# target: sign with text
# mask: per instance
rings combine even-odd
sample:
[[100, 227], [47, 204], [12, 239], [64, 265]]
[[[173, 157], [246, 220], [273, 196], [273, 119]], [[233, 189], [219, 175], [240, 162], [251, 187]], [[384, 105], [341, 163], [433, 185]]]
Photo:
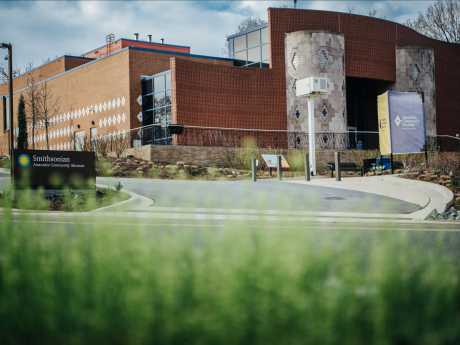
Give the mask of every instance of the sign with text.
[[36, 189], [41, 187], [45, 189], [64, 189], [68, 188], [75, 189], [94, 189], [96, 180], [96, 158], [94, 152], [57, 151], [45, 150], [23, 150], [15, 149], [13, 153], [14, 169], [14, 180], [16, 189], [20, 189], [29, 188]]
[[[277, 155], [266, 154], [262, 154], [262, 156], [266, 163], [269, 168], [276, 168], [277, 166]], [[289, 168], [289, 165], [285, 159], [284, 156], [281, 155], [281, 162], [282, 168]]]
[[382, 95], [378, 96], [378, 110], [380, 149], [383, 155], [394, 153], [398, 154], [405, 153], [420, 153], [424, 146], [426, 141], [426, 135], [425, 116], [423, 99], [421, 94], [416, 92], [398, 92], [388, 91]]

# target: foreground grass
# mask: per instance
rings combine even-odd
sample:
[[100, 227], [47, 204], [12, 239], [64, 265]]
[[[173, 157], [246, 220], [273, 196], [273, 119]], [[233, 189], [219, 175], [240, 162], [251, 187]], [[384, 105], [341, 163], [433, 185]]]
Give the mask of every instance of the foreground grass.
[[327, 232], [298, 229], [266, 230], [224, 228], [220, 230], [161, 230], [132, 226], [124, 228], [101, 224], [76, 226], [76, 231], [50, 226], [46, 231], [37, 229], [32, 222], [12, 223], [7, 213], [0, 222], [0, 343], [5, 344], [41, 343], [45, 344], [247, 344], [455, 344], [460, 342], [460, 295], [458, 253], [445, 250], [442, 234], [423, 246], [418, 233], [383, 232], [378, 236], [371, 237], [345, 229], [336, 236], [329, 236]]

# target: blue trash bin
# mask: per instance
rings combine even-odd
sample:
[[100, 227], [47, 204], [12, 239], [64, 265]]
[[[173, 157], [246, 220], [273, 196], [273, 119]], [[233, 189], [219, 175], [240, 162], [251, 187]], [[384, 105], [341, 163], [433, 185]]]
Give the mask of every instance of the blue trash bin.
[[383, 161], [383, 165], [381, 158], [377, 158], [377, 165], [380, 166], [384, 165], [384, 170], [390, 170], [391, 168], [391, 162], [390, 158], [385, 158], [384, 156]]

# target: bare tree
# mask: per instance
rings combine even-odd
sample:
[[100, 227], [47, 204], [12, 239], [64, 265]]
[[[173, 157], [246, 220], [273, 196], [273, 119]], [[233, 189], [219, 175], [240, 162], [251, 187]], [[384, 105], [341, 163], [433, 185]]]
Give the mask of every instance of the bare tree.
[[429, 5], [425, 14], [420, 12], [418, 18], [413, 21], [407, 19], [405, 25], [421, 33], [426, 36], [439, 40], [455, 43], [460, 43], [460, 1], [456, 0], [446, 0], [444, 1], [438, 0], [434, 3]]
[[52, 92], [46, 81], [39, 86], [38, 92], [38, 119], [44, 124], [45, 128], [46, 142], [47, 150], [49, 150], [49, 145], [48, 128], [52, 125], [51, 120], [53, 117], [57, 115], [60, 109], [59, 102], [60, 104], [60, 97], [56, 97]]
[[[1, 63], [0, 64], [0, 83], [8, 82], [9, 76], [8, 63], [3, 62]], [[17, 67], [13, 68], [12, 74], [13, 78], [15, 78], [22, 74], [22, 71], [20, 67], [16, 66]]]
[[31, 61], [27, 61], [29, 62], [23, 64], [24, 72], [25, 73], [27, 73], [31, 71], [36, 68], [35, 67], [34, 62], [30, 60]]
[[26, 117], [27, 121], [30, 125], [32, 132], [30, 139], [32, 143], [32, 149], [35, 149], [35, 129], [39, 121], [39, 85], [35, 84], [32, 77], [31, 82], [25, 92], [25, 101]]

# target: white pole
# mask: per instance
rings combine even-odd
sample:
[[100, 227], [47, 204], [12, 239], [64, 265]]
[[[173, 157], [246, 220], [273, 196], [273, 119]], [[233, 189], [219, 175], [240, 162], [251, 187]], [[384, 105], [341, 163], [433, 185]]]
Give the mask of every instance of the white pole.
[[309, 150], [311, 175], [316, 177], [316, 164], [315, 145], [315, 141], [314, 118], [314, 104], [313, 99], [312, 97], [308, 97], [308, 116], [309, 138]]

